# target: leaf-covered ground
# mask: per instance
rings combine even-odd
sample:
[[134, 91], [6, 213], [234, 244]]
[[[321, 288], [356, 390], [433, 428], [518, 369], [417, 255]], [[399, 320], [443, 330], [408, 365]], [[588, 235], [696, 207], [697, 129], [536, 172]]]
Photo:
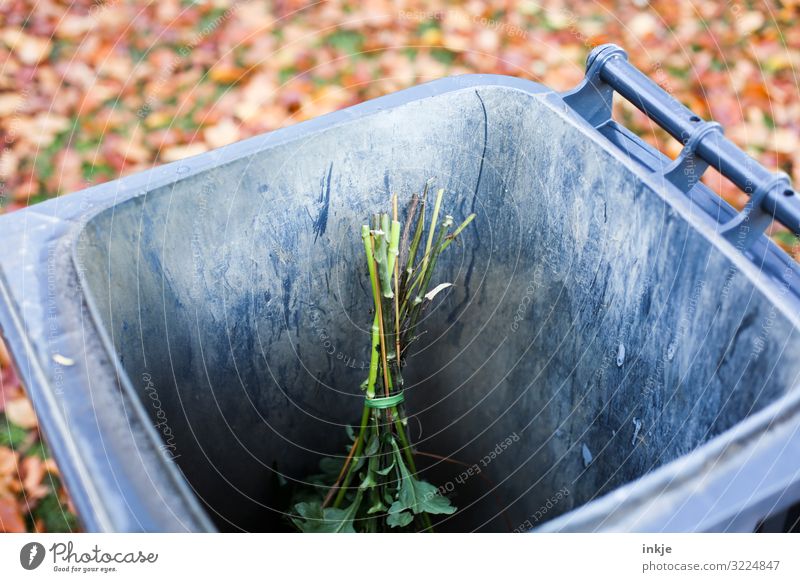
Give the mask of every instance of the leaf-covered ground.
[[[767, 166], [800, 178], [800, 103], [795, 66], [800, 64], [800, 1], [773, 2], [657, 0], [560, 2], [551, 0], [462, 2], [381, 0], [303, 2], [252, 0], [0, 0], [0, 212], [7, 213], [28, 205], [294, 123], [441, 76], [465, 73], [500, 73], [532, 79], [563, 91], [582, 79], [585, 56], [593, 45], [614, 41], [627, 49], [633, 62], [699, 115], [721, 122], [732, 139]], [[36, 419], [4, 350], [0, 349], [0, 531], [63, 531], [77, 527], [55, 468], [37, 431]], [[620, 103], [616, 114], [628, 127], [674, 157], [681, 147], [633, 108]], [[745, 197], [712, 171], [703, 180], [739, 207]], [[773, 235], [791, 254], [800, 255], [795, 238], [779, 229]]]

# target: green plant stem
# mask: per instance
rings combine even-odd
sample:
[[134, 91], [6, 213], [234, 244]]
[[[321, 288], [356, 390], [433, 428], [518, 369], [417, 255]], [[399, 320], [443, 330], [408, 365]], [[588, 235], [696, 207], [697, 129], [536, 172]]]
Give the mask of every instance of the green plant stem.
[[425, 250], [425, 254], [423, 256], [422, 272], [423, 276], [427, 270], [428, 264], [428, 259], [430, 255], [431, 247], [437, 224], [438, 216], [441, 205], [441, 201], [445, 190], [440, 188], [437, 192], [433, 212], [431, 219], [431, 225], [428, 233], [428, 237]]
[[[374, 307], [374, 314], [370, 334], [371, 353], [367, 380], [362, 384], [367, 400], [372, 400], [380, 393], [388, 397], [404, 391], [402, 354], [411, 340], [418, 321], [427, 304], [424, 299], [432, 280], [439, 256], [476, 216], [472, 214], [449, 235], [454, 223], [451, 216], [439, 221], [444, 189], [437, 191], [429, 225], [425, 225], [429, 182], [425, 184], [422, 197], [413, 198], [401, 240], [402, 226], [398, 218], [398, 198], [392, 195], [392, 212], [373, 215], [369, 225], [362, 225], [361, 234], [366, 256]], [[355, 500], [348, 506], [346, 520], [352, 521], [357, 514], [363, 518], [359, 531], [386, 531], [391, 521], [385, 512], [387, 503], [400, 501], [400, 482], [394, 479], [393, 466], [398, 477], [411, 475], [416, 480], [418, 476], [414, 450], [409, 439], [404, 407], [401, 403], [386, 409], [369, 407], [364, 403], [358, 433], [336, 478], [321, 504], [322, 509], [329, 505], [339, 510], [345, 504], [354, 481], [360, 480]], [[434, 532], [429, 512], [413, 506], [412, 530]], [[382, 378], [383, 390], [378, 386], [378, 376]], [[406, 264], [400, 265], [402, 255]]]
[[476, 214], [473, 213], [469, 215], [467, 219], [459, 225], [453, 233], [447, 237], [447, 239], [441, 247], [440, 252], [444, 251], [456, 238], [475, 218]]
[[[413, 457], [413, 453], [402, 422], [398, 407], [393, 408], [395, 422], [394, 421], [397, 432], [405, 458], [413, 475], [416, 476], [417, 472], [416, 464]], [[433, 533], [433, 526], [430, 517], [426, 512], [420, 515], [426, 530]]]
[[[408, 308], [409, 312], [408, 317], [409, 323], [407, 327], [408, 332], [412, 331], [416, 326], [418, 318], [424, 306], [424, 296], [427, 292], [432, 274], [438, 260], [438, 257], [441, 253], [441, 245], [447, 231], [447, 227], [443, 224], [437, 237], [436, 244], [433, 248], [433, 253], [430, 259], [430, 263], [427, 269], [424, 273], [420, 273], [419, 277], [424, 277], [420, 284], [416, 295], [419, 301], [413, 300]], [[409, 340], [404, 338], [403, 342], [407, 347]], [[413, 289], [413, 285], [406, 299], [407, 302], [410, 298], [410, 293]]]
[[384, 388], [385, 396], [390, 396], [391, 392], [391, 380], [387, 363], [386, 336], [383, 318], [383, 310], [380, 301], [378, 301], [377, 306], [378, 311], [379, 333], [381, 356], [380, 366], [382, 371], [384, 382]]
[[[413, 312], [420, 303], [421, 299], [427, 291], [433, 271], [435, 267], [437, 259], [444, 247], [442, 243], [446, 236], [449, 227], [447, 223], [443, 223], [439, 230], [436, 242], [430, 251], [426, 251], [426, 255], [422, 259], [423, 266], [413, 280], [410, 286], [405, 289], [401, 313], [409, 309]], [[413, 321], [410, 328], [417, 322]], [[436, 226], [432, 223], [431, 227], [432, 229]], [[417, 295], [413, 301], [412, 295]], [[420, 301], [415, 301], [418, 297]]]
[[383, 326], [383, 320], [380, 293], [380, 286], [376, 272], [373, 245], [373, 237], [365, 224], [362, 228], [362, 238], [364, 242], [368, 263], [368, 267], [372, 289], [376, 315], [379, 326], [379, 335], [381, 355], [384, 379], [384, 387], [385, 395], [389, 397], [389, 383], [387, 375], [386, 360], [385, 336]]
[[392, 408], [394, 420], [394, 424], [397, 430], [402, 449], [412, 473], [415, 474], [417, 472], [411, 448], [397, 407]]
[[374, 398], [375, 394], [375, 385], [377, 378], [379, 363], [380, 337], [379, 334], [380, 330], [377, 313], [376, 312], [373, 322], [371, 332], [371, 351], [367, 390], [366, 393], [368, 398]]
[[[369, 418], [369, 409], [365, 406], [362, 412], [361, 424], [358, 436], [351, 449], [351, 453], [346, 460], [338, 479], [341, 479], [342, 472], [346, 470], [345, 476], [334, 502], [334, 507], [338, 507], [343, 500], [352, 477], [355, 461], [359, 456], [363, 447], [364, 438]], [[322, 506], [324, 507], [329, 499], [326, 499]], [[331, 492], [336, 488], [336, 484], [331, 488]]]
[[412, 242], [408, 254], [404, 276], [403, 292], [404, 292], [413, 274], [413, 268], [416, 261], [416, 257], [421, 239], [424, 233], [425, 227], [425, 221], [428, 184], [426, 184], [420, 203], [420, 210]]
[[[408, 262], [408, 256], [409, 244], [410, 230], [415, 218], [417, 210], [420, 204], [420, 197], [415, 193], [408, 208], [406, 220], [402, 235], [400, 246], [401, 257], [398, 259], [398, 263], [405, 261], [406, 265]], [[398, 276], [397, 280], [398, 286], [401, 286], [401, 280]], [[395, 220], [399, 219], [395, 214]], [[397, 196], [395, 194], [395, 201], [397, 200]]]
[[395, 218], [391, 223], [389, 238], [390, 236], [388, 252], [388, 269], [390, 276], [394, 275], [395, 266], [399, 253], [400, 231], [400, 224]]

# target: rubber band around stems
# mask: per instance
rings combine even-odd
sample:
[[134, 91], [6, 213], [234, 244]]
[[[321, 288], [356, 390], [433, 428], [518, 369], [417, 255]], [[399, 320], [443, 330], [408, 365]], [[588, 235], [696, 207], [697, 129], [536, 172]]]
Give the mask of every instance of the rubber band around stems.
[[378, 409], [382, 409], [393, 408], [404, 401], [404, 392], [387, 397], [375, 398], [365, 398], [365, 406], [369, 408]]

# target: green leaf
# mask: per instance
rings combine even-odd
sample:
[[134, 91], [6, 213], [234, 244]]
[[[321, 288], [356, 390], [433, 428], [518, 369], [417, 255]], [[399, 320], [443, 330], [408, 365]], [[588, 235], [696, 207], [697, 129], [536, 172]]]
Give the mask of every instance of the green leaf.
[[4, 414], [0, 414], [0, 446], [4, 446], [15, 449], [19, 448], [25, 441], [28, 434], [26, 430], [10, 422]]
[[363, 465], [365, 460], [365, 456], [363, 455], [358, 456], [360, 457], [355, 458], [353, 463], [352, 464], [352, 471], [355, 472], [359, 470]]
[[355, 57], [360, 52], [365, 39], [364, 35], [357, 31], [345, 30], [337, 30], [331, 34], [325, 39], [325, 43], [348, 55]]
[[407, 511], [393, 511], [391, 507], [386, 522], [390, 527], [405, 527], [412, 523], [413, 519], [414, 519], [413, 514]]
[[39, 441], [29, 449], [27, 453], [28, 456], [34, 456], [38, 457], [43, 460], [45, 460], [50, 457], [48, 450], [46, 446], [42, 441]]
[[320, 501], [312, 501], [310, 502], [303, 502], [295, 504], [295, 512], [301, 517], [309, 519], [322, 519], [323, 517]]
[[52, 533], [67, 533], [77, 531], [79, 528], [76, 517], [70, 513], [65, 504], [61, 502], [56, 493], [50, 493], [39, 501], [31, 516], [34, 520], [41, 519], [44, 524], [45, 531]]
[[325, 457], [320, 460], [319, 465], [320, 469], [324, 475], [336, 479], [336, 478], [341, 470], [344, 463], [344, 459], [338, 458]]
[[356, 533], [353, 524], [353, 520], [358, 504], [361, 500], [354, 500], [353, 504], [346, 509], [330, 508], [323, 509], [324, 517], [324, 522], [318, 522], [317, 533]]
[[376, 487], [378, 485], [377, 478], [381, 459], [378, 455], [380, 444], [380, 440], [377, 436], [373, 436], [368, 442], [364, 456], [368, 458], [366, 476], [362, 476], [362, 481], [358, 489], [364, 490]]
[[380, 444], [379, 439], [373, 436], [368, 442], [366, 449], [364, 453], [365, 456], [370, 457], [374, 455], [378, 452]]
[[446, 49], [442, 48], [433, 48], [430, 52], [431, 56], [436, 60], [445, 65], [448, 66], [452, 64], [456, 57], [456, 53]]
[[417, 481], [417, 483], [431, 487], [434, 493], [431, 495], [425, 495], [422, 510], [430, 514], [451, 514], [456, 511], [456, 507], [452, 505], [450, 500], [445, 496], [440, 494], [434, 486], [424, 481]]
[[295, 510], [301, 519], [292, 518], [293, 523], [304, 533], [355, 533], [353, 521], [361, 502], [361, 492], [359, 492], [351, 505], [344, 509], [328, 507], [322, 510], [320, 502], [306, 502], [295, 504]]
[[416, 514], [424, 512], [432, 514], [452, 514], [456, 509], [447, 498], [441, 495], [436, 487], [426, 481], [418, 480], [411, 474], [403, 461], [399, 448], [396, 443], [393, 443], [394, 454], [400, 473], [401, 481], [397, 499], [393, 506], [397, 512], [408, 508]]
[[366, 475], [359, 486], [359, 489], [363, 491], [369, 488], [375, 487], [377, 485], [377, 481], [375, 480], [373, 471], [367, 471]]
[[386, 511], [387, 507], [378, 497], [371, 507], [367, 510], [367, 514], [370, 515], [377, 513]]
[[772, 238], [776, 241], [790, 247], [796, 245], [798, 242], [798, 238], [790, 232], [780, 231], [772, 234]]

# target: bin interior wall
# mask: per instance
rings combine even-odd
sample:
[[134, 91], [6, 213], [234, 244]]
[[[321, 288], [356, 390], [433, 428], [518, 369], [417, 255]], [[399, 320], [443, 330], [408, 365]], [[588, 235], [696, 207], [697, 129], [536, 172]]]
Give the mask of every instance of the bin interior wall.
[[366, 364], [371, 305], [359, 229], [370, 213], [385, 206], [390, 192], [408, 195], [430, 178], [447, 190], [443, 208], [459, 221], [473, 211], [479, 216], [442, 263], [439, 279], [456, 285], [441, 294], [422, 325], [428, 332], [413, 346], [407, 373], [409, 426], [420, 450], [477, 465], [481, 475], [462, 476], [463, 466], [427, 461], [425, 475], [449, 490], [460, 511], [441, 528], [501, 530], [538, 523], [575, 508], [693, 449], [769, 403], [795, 383], [800, 363], [795, 329], [730, 262], [634, 175], [542, 98], [506, 88], [488, 87], [432, 97], [321, 132], [174, 182], [101, 213], [84, 228], [77, 257], [123, 367], [188, 481], [222, 529], [270, 530], [282, 528], [276, 470], [290, 481], [312, 473], [321, 455], [342, 454], [345, 424], [357, 421]]

